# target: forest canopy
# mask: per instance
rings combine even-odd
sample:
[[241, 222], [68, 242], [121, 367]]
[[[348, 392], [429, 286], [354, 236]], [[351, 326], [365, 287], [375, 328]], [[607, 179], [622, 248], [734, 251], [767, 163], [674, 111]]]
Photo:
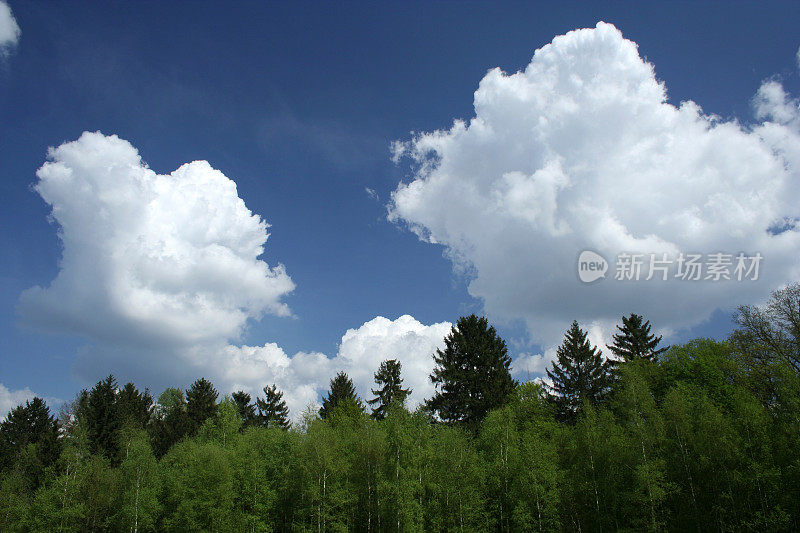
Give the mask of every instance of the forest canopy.
[[360, 398], [345, 372], [333, 376], [321, 409], [310, 408], [292, 421], [278, 387], [269, 383], [255, 396], [242, 390], [222, 396], [211, 382], [201, 377], [186, 390], [170, 387], [157, 396], [110, 376], [78, 394], [56, 417], [40, 397], [14, 408], [0, 425], [0, 531], [526, 531], [799, 530], [800, 524], [800, 284], [776, 292], [765, 307], [741, 307], [735, 318], [738, 327], [727, 340], [700, 339], [664, 347], [644, 316], [623, 316], [611, 346], [593, 346], [578, 322], [571, 323], [544, 380], [516, 383], [511, 377], [505, 343], [483, 317], [461, 317], [445, 339], [445, 349], [434, 354], [436, 395], [412, 411], [408, 409], [401, 364], [393, 358], [376, 367], [373, 398]]

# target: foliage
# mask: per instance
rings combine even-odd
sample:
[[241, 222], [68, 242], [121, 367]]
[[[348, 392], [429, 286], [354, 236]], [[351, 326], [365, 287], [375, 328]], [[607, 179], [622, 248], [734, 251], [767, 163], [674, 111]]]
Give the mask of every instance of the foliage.
[[[13, 409], [0, 426], [0, 531], [342, 531], [384, 532], [469, 531], [800, 531], [800, 375], [785, 356], [786, 343], [775, 348], [755, 337], [745, 324], [727, 342], [699, 339], [673, 347], [651, 362], [646, 356], [624, 361], [614, 370], [614, 386], [603, 389], [587, 381], [562, 379], [563, 392], [583, 402], [570, 404], [569, 421], [546, 387], [534, 381], [514, 386], [490, 409], [483, 402], [454, 406], [440, 412], [437, 420], [428, 408], [410, 411], [399, 401], [385, 401], [382, 416], [368, 416], [348, 377], [342, 373], [331, 382], [324, 419], [315, 407], [307, 409], [298, 425], [286, 429], [272, 415], [289, 416], [275, 385], [264, 388], [268, 399], [256, 401], [256, 421], [247, 425], [253, 405], [246, 393], [218, 400], [212, 383], [199, 379], [190, 389], [187, 402], [181, 389], [167, 388], [154, 406], [147, 390], [140, 392], [131, 383], [118, 391], [113, 376], [78, 394], [56, 422], [43, 401], [37, 398]], [[486, 335], [491, 328], [471, 319], [450, 331], [450, 348], [437, 354], [440, 365], [447, 360], [464, 362], [460, 383], [467, 391], [477, 367], [491, 359], [500, 373], [507, 368], [502, 357], [492, 359], [466, 351], [483, 337], [484, 346], [505, 348], [496, 336]], [[586, 376], [588, 367], [597, 381], [600, 356], [575, 323], [566, 338], [557, 362], [565, 377]], [[401, 387], [398, 366], [382, 383]], [[461, 413], [462, 417], [449, 419], [442, 412]]]
[[403, 405], [408, 395], [412, 392], [411, 389], [406, 389], [402, 388], [401, 370], [402, 366], [400, 362], [395, 359], [383, 361], [374, 376], [375, 381], [379, 388], [370, 390], [376, 397], [366, 403], [376, 406], [373, 409], [372, 416], [379, 420], [385, 418], [391, 405], [396, 404]]
[[551, 369], [545, 370], [551, 382], [552, 400], [556, 407], [557, 413], [561, 420], [570, 423], [574, 422], [584, 401], [596, 406], [604, 397], [609, 386], [607, 362], [603, 359], [600, 351], [589, 343], [586, 332], [581, 329], [575, 320], [566, 334], [564, 341], [558, 348]]
[[283, 398], [283, 394], [274, 384], [263, 388], [264, 399], [258, 398], [257, 401], [258, 413], [256, 416], [257, 423], [262, 426], [268, 428], [273, 428], [288, 429], [291, 425], [288, 408]]
[[[616, 326], [620, 333], [613, 335], [613, 343], [607, 346], [611, 352], [624, 362], [634, 361], [639, 359], [656, 360], [660, 354], [666, 351], [667, 347], [657, 348], [662, 338], [650, 333], [651, 327], [649, 321], [644, 321], [643, 316], [632, 314], [628, 317], [622, 317], [622, 326]], [[618, 361], [611, 360], [611, 365], [617, 365]]]
[[207, 419], [216, 415], [218, 393], [211, 383], [203, 377], [195, 381], [186, 392], [186, 410], [190, 423], [190, 430], [193, 435], [200, 428]]
[[427, 403], [428, 408], [437, 414], [441, 420], [448, 422], [458, 422], [474, 430], [490, 411], [505, 404], [516, 385], [509, 372], [510, 361], [505, 342], [488, 323], [485, 317], [478, 318], [475, 314], [459, 319], [445, 340], [445, 351], [437, 349], [434, 359], [436, 366], [430, 378], [437, 388], [436, 393]]
[[24, 480], [30, 483], [30, 488], [35, 489], [42, 483], [46, 469], [57, 460], [61, 449], [61, 443], [58, 438], [58, 425], [56, 420], [50, 413], [45, 401], [36, 397], [13, 409], [0, 424], [0, 470], [13, 468], [18, 471]]
[[320, 418], [325, 419], [329, 417], [341, 401], [350, 400], [360, 403], [358, 398], [352, 381], [346, 373], [341, 370], [334, 378], [330, 380], [330, 388], [327, 396], [323, 398], [322, 405], [319, 411]]
[[243, 427], [251, 425], [256, 421], [256, 406], [251, 401], [251, 395], [243, 391], [237, 391], [231, 394], [231, 397], [235, 404]]

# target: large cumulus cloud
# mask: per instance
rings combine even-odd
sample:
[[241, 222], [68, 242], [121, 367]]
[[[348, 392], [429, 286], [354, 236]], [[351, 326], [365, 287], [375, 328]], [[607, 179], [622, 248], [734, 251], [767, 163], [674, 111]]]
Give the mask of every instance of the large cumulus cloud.
[[134, 146], [118, 137], [86, 132], [75, 142], [66, 143], [50, 151], [50, 160], [39, 169], [35, 189], [52, 208], [52, 218], [58, 225], [63, 249], [59, 273], [48, 287], [34, 287], [22, 293], [18, 309], [26, 324], [80, 334], [90, 338], [138, 345], [191, 344], [238, 338], [248, 318], [256, 318], [266, 311], [285, 316], [290, 311], [280, 299], [295, 287], [281, 264], [272, 268], [262, 260], [268, 225], [258, 216], [250, 212], [238, 196], [235, 183], [204, 161], [189, 162], [168, 175], [159, 175], [146, 167]]
[[131, 143], [114, 136], [86, 132], [77, 140], [50, 150], [49, 159], [37, 172], [38, 180], [34, 188], [51, 207], [51, 220], [56, 224], [63, 249], [58, 274], [47, 287], [32, 287], [21, 294], [17, 309], [23, 324], [37, 329], [81, 336], [90, 342], [78, 352], [77, 375], [88, 381], [112, 370], [160, 384], [171, 379], [183, 380], [199, 374], [218, 376], [219, 355], [229, 343], [238, 341], [249, 319], [257, 319], [266, 313], [285, 316], [291, 312], [282, 300], [295, 286], [281, 263], [271, 267], [263, 258], [269, 225], [245, 206], [234, 182], [202, 160], [186, 164], [164, 176], [149, 169]]
[[[786, 95], [778, 81], [765, 82], [755, 99], [758, 124], [748, 126], [707, 115], [693, 102], [669, 103], [665, 84], [657, 79], [653, 66], [642, 59], [636, 46], [610, 24], [600, 23], [594, 28], [568, 32], [537, 51], [524, 71], [508, 74], [494, 68], [482, 79], [474, 95], [475, 116], [468, 121], [456, 120], [449, 129], [425, 133], [394, 145], [395, 158], [411, 157], [415, 171], [412, 181], [398, 185], [389, 207], [389, 219], [406, 225], [427, 242], [441, 244], [457, 269], [468, 277], [470, 294], [483, 300], [487, 313], [496, 320], [523, 320], [536, 341], [553, 346], [574, 318], [607, 330], [623, 313], [642, 312], [663, 330], [698, 324], [714, 311], [757, 300], [781, 284], [797, 278], [800, 235], [793, 224], [800, 213], [800, 143], [797, 102]], [[581, 284], [576, 274], [576, 258], [586, 248], [601, 253], [612, 263], [619, 252], [667, 254], [674, 259], [679, 252], [763, 254], [759, 281], [618, 281], [606, 279], [590, 285]], [[535, 357], [519, 367], [542, 369]]]

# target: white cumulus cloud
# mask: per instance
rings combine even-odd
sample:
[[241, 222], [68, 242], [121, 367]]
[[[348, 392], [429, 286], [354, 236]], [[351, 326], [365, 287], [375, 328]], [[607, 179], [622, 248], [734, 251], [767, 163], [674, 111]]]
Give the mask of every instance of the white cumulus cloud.
[[21, 31], [16, 21], [10, 8], [7, 3], [0, 1], [0, 56], [5, 54], [18, 43]]
[[160, 175], [146, 167], [134, 146], [118, 137], [86, 132], [77, 140], [50, 150], [49, 161], [39, 169], [35, 189], [52, 208], [51, 218], [57, 225], [63, 249], [57, 277], [46, 287], [34, 287], [22, 292], [17, 309], [24, 324], [42, 329], [76, 334], [110, 347], [188, 353], [204, 345], [215, 345], [239, 338], [248, 319], [260, 317], [265, 312], [286, 316], [290, 312], [281, 299], [295, 287], [282, 265], [271, 267], [259, 257], [264, 253], [268, 224], [248, 209], [238, 195], [235, 183], [204, 161], [189, 162], [168, 175]]
[[367, 322], [357, 329], [349, 329], [342, 338], [337, 356], [333, 361], [334, 367], [343, 369], [352, 377], [360, 395], [365, 398], [373, 398], [369, 388], [375, 387], [373, 376], [381, 362], [388, 359], [397, 359], [401, 364], [405, 387], [413, 389], [408, 402], [412, 407], [432, 396], [434, 389], [429, 379], [434, 366], [433, 355], [437, 348], [444, 348], [444, 337], [449, 333], [452, 326], [449, 322], [441, 322], [426, 326], [407, 314], [393, 321], [383, 317], [377, 317]]
[[[389, 207], [389, 220], [405, 224], [424, 241], [443, 245], [456, 270], [466, 275], [470, 294], [482, 300], [490, 319], [525, 322], [534, 340], [550, 348], [558, 343], [572, 320], [577, 319], [601, 341], [623, 314], [642, 313], [663, 332], [705, 321], [716, 308], [727, 309], [765, 297], [772, 289], [798, 277], [797, 255], [800, 233], [794, 228], [800, 212], [800, 138], [797, 101], [787, 96], [778, 82], [766, 81], [753, 102], [759, 123], [749, 126], [707, 115], [694, 102], [668, 103], [666, 85], [657, 79], [653, 66], [641, 58], [636, 43], [626, 40], [614, 26], [600, 22], [595, 28], [572, 31], [537, 50], [524, 71], [508, 74], [494, 68], [485, 75], [474, 94], [475, 116], [468, 121], [456, 120], [450, 128], [417, 135], [392, 147], [394, 159], [410, 157], [415, 171], [412, 181], [398, 185]], [[758, 281], [614, 281], [615, 258], [620, 252], [667, 254], [674, 259], [678, 253], [761, 253], [763, 257]], [[578, 280], [576, 259], [586, 248], [601, 253], [611, 264], [606, 279], [587, 286]], [[540, 371], [543, 363], [533, 355], [517, 364], [518, 372]]]
[[295, 287], [282, 265], [271, 267], [261, 257], [265, 250], [268, 224], [246, 207], [233, 181], [204, 161], [189, 162], [168, 175], [159, 175], [146, 166], [134, 146], [118, 137], [86, 132], [76, 141], [51, 149], [48, 162], [39, 169], [35, 189], [50, 206], [63, 248], [58, 275], [47, 287], [32, 287], [21, 294], [17, 310], [24, 324], [40, 329], [80, 335], [91, 343], [78, 352], [77, 374], [90, 382], [113, 371], [123, 378], [178, 386], [203, 375], [212, 380], [222, 394], [242, 389], [258, 397], [263, 387], [275, 383], [282, 390], [294, 417], [324, 394], [334, 373], [344, 369], [353, 379], [362, 398], [369, 398], [374, 373], [383, 359], [400, 359], [407, 385], [414, 389], [409, 403], [414, 406], [433, 392], [428, 378], [433, 366], [432, 355], [450, 329], [449, 322], [425, 325], [406, 314], [393, 321], [379, 316], [344, 334], [337, 354], [333, 358], [318, 352], [299, 352], [290, 356], [277, 344], [268, 342], [261, 346], [236, 345], [249, 319], [258, 319], [263, 313], [290, 314], [282, 298]]
[[365, 400], [373, 398], [370, 389], [375, 387], [374, 374], [382, 361], [389, 359], [400, 360], [405, 387], [413, 389], [407, 405], [412, 408], [431, 396], [434, 390], [429, 378], [434, 366], [433, 353], [444, 346], [444, 337], [450, 332], [451, 324], [447, 321], [426, 326], [407, 314], [393, 320], [378, 316], [355, 329], [349, 329], [343, 336], [336, 356], [330, 359], [323, 354], [301, 352], [290, 357], [277, 345], [271, 342], [259, 347], [244, 346], [240, 347], [228, 346], [224, 352], [224, 364], [228, 366], [223, 379], [231, 390], [244, 389], [257, 396], [263, 386], [275, 383], [283, 390], [288, 406], [295, 416], [327, 391], [330, 379], [339, 371], [345, 371], [352, 379], [359, 395]]

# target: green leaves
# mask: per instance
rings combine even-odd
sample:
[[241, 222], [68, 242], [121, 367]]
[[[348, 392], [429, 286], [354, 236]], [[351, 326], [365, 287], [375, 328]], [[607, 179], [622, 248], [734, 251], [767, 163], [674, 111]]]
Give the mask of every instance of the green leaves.
[[[320, 410], [312, 405], [293, 428], [281, 392], [272, 384], [253, 405], [250, 395], [241, 391], [217, 403], [218, 393], [207, 379], [196, 380], [185, 397], [181, 389], [167, 388], [156, 403], [129, 383], [118, 391], [112, 375], [82, 393], [63, 412], [61, 428], [40, 398], [14, 409], [0, 427], [0, 530], [5, 531], [502, 531], [782, 531], [800, 529], [800, 375], [779, 355], [769, 357], [766, 345], [700, 339], [670, 348], [659, 357], [632, 356], [615, 368], [613, 385], [601, 354], [575, 322], [568, 330], [549, 374], [551, 389], [533, 381], [513, 387], [504, 343], [483, 318], [462, 317], [435, 356], [437, 395], [413, 413], [405, 409], [400, 363], [388, 359], [377, 369], [373, 416], [368, 416], [347, 374], [337, 374]], [[625, 325], [652, 353], [657, 353], [644, 324], [631, 319]]]

